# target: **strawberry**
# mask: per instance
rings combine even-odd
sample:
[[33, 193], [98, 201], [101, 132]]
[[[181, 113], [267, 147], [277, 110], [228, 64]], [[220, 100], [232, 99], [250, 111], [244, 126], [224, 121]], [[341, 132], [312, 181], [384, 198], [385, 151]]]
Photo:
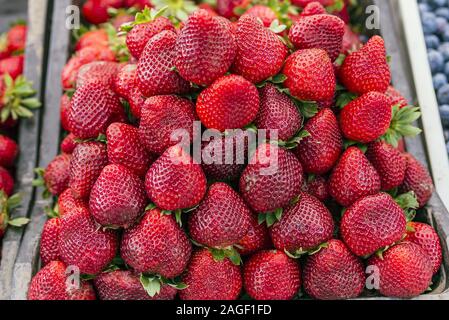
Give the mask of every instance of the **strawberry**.
[[438, 273], [442, 263], [442, 250], [440, 240], [438, 235], [436, 231], [429, 225], [417, 222], [409, 222], [407, 230], [407, 236], [405, 240], [416, 244], [420, 246], [428, 255], [431, 261], [432, 266], [433, 270], [433, 274]]
[[147, 203], [144, 184], [139, 177], [122, 165], [109, 165], [105, 167], [92, 188], [89, 203], [90, 212], [96, 221], [100, 224], [107, 227], [120, 227], [127, 228], [132, 225], [143, 212]]
[[137, 86], [134, 86], [131, 90], [129, 95], [128, 100], [130, 106], [130, 110], [133, 116], [140, 120], [141, 117], [141, 109], [144, 104], [146, 100], [140, 90]]
[[124, 99], [129, 99], [132, 91], [136, 86], [135, 82], [137, 66], [136, 64], [127, 64], [121, 66], [118, 71], [114, 80], [113, 85], [113, 89], [115, 93], [119, 96]]
[[[180, 141], [181, 136], [173, 136], [180, 130], [186, 131], [189, 135], [189, 143], [194, 139], [194, 122], [196, 119], [194, 105], [191, 101], [172, 95], [168, 96], [157, 96], [146, 99], [141, 111], [141, 118], [139, 130], [141, 140], [143, 144], [150, 153], [161, 154], [170, 147], [186, 141]], [[183, 134], [182, 139], [187, 139]]]
[[108, 163], [106, 145], [98, 142], [86, 142], [78, 144], [73, 153], [70, 165], [70, 178], [69, 187], [71, 188], [73, 196], [78, 199], [86, 199], [90, 196], [91, 189], [103, 169]]
[[191, 255], [192, 247], [185, 233], [176, 222], [173, 216], [167, 215], [163, 213], [158, 209], [154, 209], [147, 212], [140, 222], [124, 232], [121, 244], [121, 256], [124, 260], [126, 264], [133, 268], [137, 273], [156, 274], [166, 278], [173, 278], [179, 276], [186, 268]]
[[345, 25], [345, 33], [343, 39], [342, 49], [341, 53], [345, 55], [347, 55], [354, 51], [359, 51], [362, 46], [359, 35], [353, 31], [349, 25]]
[[283, 72], [287, 78], [284, 83], [294, 97], [300, 100], [307, 101], [321, 101], [333, 98], [336, 90], [336, 79], [331, 60], [325, 51], [321, 49], [307, 49], [297, 51], [289, 56], [284, 66]]
[[192, 239], [196, 242], [209, 247], [222, 249], [237, 244], [248, 232], [250, 225], [251, 212], [237, 193], [230, 187], [223, 183], [215, 183], [209, 189], [204, 199], [198, 208], [189, 216], [189, 232]]
[[105, 133], [108, 126], [115, 121], [124, 119], [124, 109], [121, 104], [119, 98], [106, 86], [98, 82], [91, 82], [77, 89], [73, 97], [72, 97], [68, 120], [70, 129], [75, 136], [82, 139], [97, 138], [100, 133]]
[[401, 152], [396, 149], [392, 146], [384, 142], [379, 141], [370, 143], [366, 156], [378, 173], [380, 177], [382, 190], [390, 190], [400, 186], [404, 182], [407, 163]]
[[275, 86], [271, 84], [268, 84], [259, 90], [260, 98], [260, 110], [254, 123], [258, 129], [264, 129], [268, 131], [267, 133], [268, 137], [271, 137], [270, 130], [278, 130], [278, 136], [279, 140], [286, 141], [290, 140], [302, 128], [303, 117], [294, 103], [288, 96], [278, 91]]
[[88, 64], [83, 65], [79, 70], [77, 76], [76, 83], [76, 87], [79, 88], [91, 82], [97, 82], [102, 84], [107, 87], [112, 87], [116, 76], [119, 70], [120, 66], [117, 62], [103, 61], [96, 61]]
[[410, 191], [414, 192], [418, 200], [420, 208], [425, 206], [432, 196], [434, 189], [433, 181], [427, 169], [416, 159], [410, 154], [405, 154], [404, 156], [407, 162], [407, 167], [404, 181], [400, 189], [400, 193], [406, 193]]
[[327, 12], [326, 10], [321, 3], [317, 1], [313, 1], [313, 2], [308, 3], [304, 8], [300, 15], [302, 17], [317, 15], [326, 14]]
[[94, 24], [99, 24], [104, 23], [108, 21], [110, 17], [108, 11], [109, 8], [114, 8], [119, 9], [122, 5], [122, 0], [87, 0], [82, 7], [82, 12], [83, 16], [89, 23]]
[[250, 218], [250, 226], [247, 233], [239, 242], [236, 247], [240, 255], [248, 255], [252, 254], [261, 250], [269, 249], [273, 247], [267, 228], [265, 224], [259, 224], [257, 219], [253, 214]]
[[391, 248], [384, 253], [382, 258], [375, 256], [369, 260], [368, 264], [377, 268], [380, 279], [380, 286], [379, 290], [382, 295], [390, 297], [401, 298], [410, 298], [415, 297], [423, 293], [430, 286], [432, 277], [432, 263], [424, 250], [418, 245], [410, 242], [406, 242], [397, 245]]
[[141, 10], [145, 8], [145, 7], [149, 7], [149, 8], [153, 7], [151, 0], [124, 0], [124, 5], [122, 5], [126, 8], [130, 8], [133, 7], [139, 10]]
[[60, 106], [60, 114], [61, 124], [62, 128], [66, 131], [70, 131], [70, 127], [69, 118], [71, 99], [67, 94], [63, 94], [61, 97]]
[[326, 51], [330, 57], [331, 61], [335, 61], [341, 52], [345, 30], [345, 23], [339, 18], [335, 16], [327, 14], [320, 14], [316, 15], [302, 17], [289, 31], [289, 39], [297, 49], [322, 49]]
[[94, 280], [94, 284], [99, 297], [102, 300], [134, 301], [139, 300], [174, 300], [177, 293], [176, 289], [165, 284], [158, 295], [152, 298], [145, 290], [140, 281], [139, 276], [130, 271], [117, 270], [110, 272], [104, 273], [100, 275]]
[[259, 83], [279, 73], [287, 55], [287, 48], [274, 32], [264, 26], [260, 20], [254, 16], [249, 14], [243, 16], [238, 20], [236, 35], [237, 53], [233, 67], [233, 72], [242, 76], [254, 83]]
[[160, 208], [164, 210], [175, 210], [192, 208], [200, 203], [206, 192], [206, 177], [199, 164], [194, 163], [194, 160], [179, 146], [175, 146], [168, 149], [150, 168], [146, 177], [146, 188], [149, 198]]
[[390, 195], [383, 193], [365, 197], [359, 200], [346, 210], [341, 221], [341, 235], [343, 240], [353, 253], [361, 257], [372, 255], [377, 251], [396, 242], [401, 240], [406, 231], [406, 217], [403, 210], [394, 200]]
[[72, 134], [70, 134], [66, 136], [62, 142], [60, 148], [61, 146], [61, 151], [66, 154], [72, 154], [77, 144], [75, 140], [76, 140], [76, 137]]
[[19, 151], [16, 142], [8, 137], [3, 135], [0, 135], [0, 166], [5, 167], [12, 167], [14, 164], [14, 162], [17, 157]]
[[329, 109], [323, 109], [305, 124], [304, 130], [308, 132], [309, 136], [300, 141], [296, 150], [295, 153], [302, 164], [305, 172], [315, 174], [324, 174], [328, 172], [334, 167], [342, 152], [343, 146], [343, 140], [339, 129], [337, 120], [333, 112]]
[[107, 31], [104, 29], [93, 29], [95, 30], [90, 30], [83, 34], [81, 36], [78, 40], [75, 46], [75, 50], [78, 51], [84, 48], [91, 46], [100, 45], [105, 46], [105, 47], [109, 45], [109, 37]]
[[272, 251], [261, 251], [250, 257], [244, 268], [244, 288], [251, 298], [258, 300], [292, 300], [297, 294], [301, 285], [301, 277], [300, 268], [297, 262], [289, 257], [283, 252], [274, 250]]
[[222, 16], [229, 19], [229, 18], [233, 18], [238, 16], [238, 14], [236, 14], [236, 9], [244, 9], [248, 7], [251, 1], [249, 0], [217, 0], [217, 12]]
[[387, 90], [391, 80], [391, 75], [386, 55], [384, 40], [378, 36], [373, 36], [359, 51], [351, 53], [350, 55], [346, 57], [340, 70], [340, 79], [346, 88], [353, 93], [360, 95], [373, 91], [383, 93]]
[[78, 287], [73, 283], [67, 281], [70, 274], [66, 274], [67, 268], [63, 262], [53, 261], [38, 272], [32, 280], [28, 292], [28, 300], [95, 300], [96, 298], [95, 292], [92, 286], [89, 282], [81, 281]]
[[233, 264], [228, 258], [220, 261], [215, 261], [209, 250], [205, 249], [200, 249], [193, 254], [188, 267], [182, 279], [187, 286], [187, 288], [179, 292], [180, 300], [237, 300], [240, 294], [242, 287], [242, 277], [240, 267]]
[[59, 253], [59, 239], [61, 224], [61, 218], [52, 218], [45, 223], [41, 236], [40, 247], [40, 255], [43, 267], [53, 261], [57, 261], [60, 260]]
[[286, 207], [300, 192], [303, 181], [303, 170], [301, 164], [291, 152], [284, 150], [273, 144], [261, 144], [240, 178], [240, 192], [247, 203], [258, 213], [263, 213], [272, 212], [277, 209]]
[[352, 299], [360, 296], [365, 286], [365, 279], [364, 266], [362, 262], [348, 250], [344, 243], [339, 240], [329, 240], [327, 247], [323, 248], [317, 253], [307, 258], [304, 268], [303, 279], [306, 292], [315, 299], [325, 300]]
[[178, 37], [176, 44], [177, 57], [175, 63], [177, 69], [180, 75], [185, 79], [198, 85], [208, 86], [226, 73], [233, 63], [236, 53], [236, 45], [231, 31], [227, 28], [217, 19], [205, 10], [198, 10], [191, 15], [182, 29]]
[[323, 6], [329, 6], [334, 5], [337, 0], [291, 0], [292, 4], [299, 7], [304, 8], [309, 4], [317, 1]]
[[143, 177], [147, 172], [153, 160], [153, 156], [146, 151], [140, 139], [138, 129], [130, 125], [122, 123], [113, 123], [108, 128], [106, 133], [108, 142], [107, 147], [109, 163], [112, 164], [121, 165], [132, 171], [137, 175]]
[[229, 129], [237, 129], [242, 128], [251, 123], [256, 117], [259, 110], [259, 96], [256, 87], [250, 82], [240, 76], [234, 75], [229, 75], [218, 79], [209, 87], [200, 93], [198, 99], [196, 109], [198, 115], [203, 125], [209, 129], [216, 129], [223, 132]]
[[24, 51], [26, 46], [27, 26], [22, 24], [17, 24], [10, 29], [7, 34], [7, 48], [9, 52], [14, 53], [22, 52]]
[[97, 275], [106, 267], [111, 263], [116, 254], [118, 247], [118, 235], [113, 230], [104, 230], [98, 226], [90, 214], [88, 208], [82, 207], [66, 214], [61, 218], [61, 222], [59, 242], [59, 251], [61, 260], [66, 264], [70, 266], [76, 266], [82, 274]]
[[0, 166], [0, 191], [3, 191], [7, 196], [11, 196], [13, 192], [14, 188], [14, 180], [9, 171]]
[[82, 207], [86, 207], [85, 203], [82, 199], [78, 199], [73, 196], [73, 191], [69, 188], [59, 195], [58, 200], [58, 208], [59, 216], [62, 217], [69, 212], [73, 210], [77, 210]]
[[283, 251], [287, 251], [294, 255], [299, 255], [307, 251], [314, 250], [324, 243], [332, 238], [334, 230], [334, 222], [331, 214], [327, 208], [316, 198], [305, 193], [300, 193], [299, 200], [295, 205], [292, 205], [285, 210], [280, 221], [273, 226], [269, 231], [275, 247], [279, 250]]
[[138, 63], [137, 70], [137, 75], [136, 82], [142, 94], [148, 97], [157, 95], [176, 94], [181, 94], [189, 91], [189, 84], [186, 80], [182, 79], [178, 73], [174, 70], [176, 57], [175, 47], [177, 36], [175, 32], [166, 30], [156, 35], [147, 43]]
[[269, 28], [271, 25], [273, 21], [277, 19], [277, 16], [275, 12], [270, 7], [263, 5], [255, 5], [249, 9], [244, 13], [250, 15], [251, 15], [260, 19], [263, 23], [265, 27]]
[[345, 152], [334, 169], [329, 181], [329, 190], [332, 197], [341, 205], [345, 207], [348, 207], [359, 199], [367, 196], [377, 194], [381, 189], [381, 183], [379, 175], [363, 153], [357, 147], [350, 147]]
[[25, 56], [22, 55], [18, 56], [14, 56], [0, 60], [0, 75], [7, 74], [9, 74], [13, 79], [17, 79], [20, 75], [22, 75], [24, 67], [24, 57]]
[[340, 126], [343, 134], [347, 139], [363, 143], [373, 142], [385, 134], [389, 128], [392, 121], [393, 112], [390, 100], [383, 94], [376, 92], [369, 92], [354, 100], [344, 107], [340, 115]]
[[326, 178], [322, 176], [315, 176], [311, 175], [307, 181], [306, 181], [304, 186], [303, 187], [303, 191], [315, 197], [322, 202], [323, 202], [327, 201], [330, 197], [329, 191], [328, 182]]
[[[61, 154], [56, 157], [52, 160], [43, 173], [43, 184], [50, 193], [54, 196], [58, 196], [67, 189], [69, 184], [70, 178], [70, 170], [71, 156], [66, 154]], [[36, 183], [35, 185], [41, 185]]]
[[392, 86], [389, 86], [385, 94], [390, 100], [391, 106], [398, 105], [402, 108], [407, 106], [408, 104], [408, 102], [400, 92]]

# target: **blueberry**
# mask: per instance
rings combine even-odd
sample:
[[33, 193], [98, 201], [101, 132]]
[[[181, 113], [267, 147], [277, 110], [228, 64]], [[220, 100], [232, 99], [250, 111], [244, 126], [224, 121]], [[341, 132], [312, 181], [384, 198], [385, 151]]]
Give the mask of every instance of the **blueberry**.
[[449, 105], [445, 104], [439, 107], [440, 115], [443, 126], [443, 127], [448, 128], [449, 128]]
[[436, 16], [446, 18], [444, 19], [449, 20], [449, 8], [445, 7], [442, 7], [438, 8], [435, 12], [435, 14]]
[[445, 75], [449, 77], [449, 63], [448, 61], [445, 65], [444, 69], [444, 73], [447, 74]]
[[[447, 84], [443, 86], [438, 90], [438, 94], [437, 95], [439, 103], [445, 105], [445, 104], [449, 104], [449, 84]], [[445, 109], [440, 108], [440, 112]]]
[[444, 58], [442, 54], [436, 50], [430, 49], [428, 52], [428, 58], [431, 69], [433, 74], [437, 73], [444, 70]]
[[449, 130], [444, 130], [444, 133], [445, 141], [449, 142]]
[[437, 90], [441, 88], [443, 86], [448, 83], [448, 80], [446, 75], [441, 73], [437, 73], [433, 78], [433, 84], [435, 89]]
[[419, 5], [419, 9], [421, 13], [427, 12], [431, 11], [431, 8], [428, 3], [422, 2], [424, 3], [420, 3]]
[[438, 37], [434, 35], [426, 35], [425, 38], [426, 45], [428, 49], [438, 49], [438, 48], [440, 45], [440, 41]]
[[425, 34], [433, 34], [437, 32], [437, 28], [438, 28], [436, 21], [436, 15], [430, 12], [426, 12], [422, 14], [422, 20], [423, 30]]
[[449, 60], [449, 44], [448, 42], [444, 42], [446, 43], [442, 43], [439, 47], [438, 50], [442, 55], [446, 62], [447, 61]]
[[435, 8], [439, 8], [443, 7], [447, 5], [447, 0], [431, 0], [430, 2], [433, 7]]
[[448, 21], [444, 18], [440, 17], [437, 17], [436, 20], [437, 27], [437, 31], [439, 34], [443, 34], [446, 29], [448, 25]]

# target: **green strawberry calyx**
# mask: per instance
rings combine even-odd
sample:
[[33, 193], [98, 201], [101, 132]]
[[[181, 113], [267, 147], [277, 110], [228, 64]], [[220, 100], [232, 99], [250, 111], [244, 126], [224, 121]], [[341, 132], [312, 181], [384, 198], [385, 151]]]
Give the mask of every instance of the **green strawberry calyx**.
[[258, 221], [259, 225], [266, 223], [267, 227], [272, 227], [275, 223], [279, 222], [282, 218], [283, 213], [283, 209], [282, 208], [278, 208], [272, 212], [258, 214]]
[[159, 275], [153, 275], [141, 274], [140, 281], [143, 287], [150, 297], [154, 297], [160, 294], [163, 285], [168, 285], [178, 290], [183, 290], [187, 288], [186, 284], [178, 281], [178, 279], [167, 279]]
[[[197, 206], [194, 207], [185, 209], [179, 209], [171, 211], [172, 210], [161, 210], [161, 214], [166, 215], [174, 215], [175, 217], [176, 222], [178, 223], [181, 228], [183, 225], [182, 217], [183, 213], [189, 213], [197, 209], [199, 207]], [[152, 203], [151, 203], [146, 207], [145, 212], [153, 210], [157, 208], [156, 204]]]
[[228, 246], [230, 247], [222, 248], [208, 248], [211, 253], [215, 261], [222, 261], [226, 259], [229, 259], [233, 264], [238, 266], [242, 264], [242, 260], [240, 255], [238, 251], [237, 250], [236, 246]]
[[418, 135], [423, 131], [412, 124], [421, 117], [420, 108], [413, 106], [406, 106], [401, 108], [400, 105], [394, 105], [393, 108], [393, 114], [391, 123], [390, 127], [385, 135], [381, 139], [393, 146], [397, 147], [400, 140], [404, 137], [413, 137]]
[[45, 199], [49, 199], [51, 196], [51, 194], [46, 184], [44, 177], [45, 173], [45, 169], [43, 168], [37, 168], [33, 170], [37, 176], [37, 178], [32, 181], [32, 185], [35, 187], [40, 187], [44, 188], [42, 195], [43, 198]]
[[327, 248], [328, 246], [328, 242], [321, 244], [318, 246], [314, 248], [306, 250], [302, 248], [300, 248], [297, 250], [293, 252], [284, 249], [285, 254], [291, 258], [294, 259], [298, 259], [305, 255], [309, 255], [310, 256], [316, 254], [322, 250], [323, 248]]
[[21, 197], [18, 193], [9, 197], [6, 194], [3, 190], [0, 190], [0, 229], [5, 231], [8, 226], [18, 227], [22, 227], [29, 223], [30, 220], [28, 218], [20, 217], [13, 219], [12, 220], [10, 216], [10, 212], [14, 209], [19, 207], [21, 202]]
[[395, 197], [395, 201], [404, 211], [406, 218], [408, 222], [413, 221], [416, 215], [416, 211], [419, 207], [419, 203], [417, 199], [416, 194], [412, 191], [409, 192]]
[[121, 33], [120, 31], [119, 35], [129, 33], [136, 25], [148, 23], [153, 21], [164, 14], [167, 10], [169, 6], [165, 6], [158, 10], [146, 7], [141, 11], [136, 13], [134, 21], [123, 24], [120, 28]]

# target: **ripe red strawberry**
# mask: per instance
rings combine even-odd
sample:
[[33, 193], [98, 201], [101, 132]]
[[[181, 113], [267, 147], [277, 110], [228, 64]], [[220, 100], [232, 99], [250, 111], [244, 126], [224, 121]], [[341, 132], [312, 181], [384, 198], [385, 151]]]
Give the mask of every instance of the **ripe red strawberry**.
[[328, 182], [326, 178], [322, 176], [310, 176], [303, 187], [303, 191], [315, 197], [322, 202], [324, 202], [328, 200], [330, 196], [329, 191]]
[[113, 123], [108, 128], [106, 133], [108, 142], [107, 147], [109, 163], [114, 164], [121, 165], [132, 171], [137, 175], [143, 177], [147, 172], [151, 163], [155, 159], [145, 149], [140, 138], [138, 129], [130, 125], [122, 123]]
[[229, 186], [223, 183], [215, 183], [209, 189], [204, 199], [198, 208], [189, 216], [189, 231], [190, 235], [195, 242], [213, 248], [219, 248], [223, 249], [236, 244], [247, 234], [250, 226], [250, 219], [252, 214], [244, 202], [236, 192]]
[[61, 193], [61, 194], [58, 199], [58, 208], [59, 216], [62, 217], [69, 212], [73, 210], [77, 210], [82, 207], [86, 207], [85, 203], [82, 199], [78, 199], [74, 198], [73, 193], [73, 192], [70, 188]]
[[334, 230], [334, 222], [331, 214], [327, 208], [316, 198], [306, 193], [301, 193], [297, 203], [287, 208], [283, 214], [281, 220], [270, 229], [270, 234], [275, 247], [279, 250], [283, 251], [287, 251], [293, 254], [301, 254], [307, 251], [313, 250], [332, 238]]
[[369, 146], [366, 156], [378, 173], [380, 177], [382, 190], [390, 190], [400, 186], [404, 181], [407, 163], [401, 152], [385, 142], [372, 142]]
[[333, 172], [330, 178], [329, 185], [329, 190], [332, 197], [341, 205], [345, 207], [348, 207], [360, 198], [371, 195], [377, 194], [381, 189], [381, 183], [380, 178], [374, 167], [369, 162], [365, 155], [356, 147], [350, 147], [345, 152], [340, 159]]
[[255, 5], [248, 10], [244, 13], [246, 14], [254, 16], [260, 19], [263, 23], [265, 27], [269, 28], [271, 25], [273, 21], [277, 19], [277, 16], [275, 12], [270, 7], [263, 5]]
[[191, 15], [182, 29], [178, 37], [176, 44], [177, 57], [175, 63], [177, 69], [180, 75], [185, 79], [198, 85], [208, 86], [227, 72], [233, 63], [236, 53], [236, 44], [233, 36], [230, 30], [224, 26], [221, 22], [205, 10], [198, 10]]
[[53, 261], [57, 261], [60, 260], [59, 251], [59, 239], [61, 224], [61, 218], [52, 218], [45, 223], [41, 236], [40, 247], [40, 255], [43, 267]]
[[128, 64], [121, 66], [115, 77], [113, 85], [113, 89], [116, 94], [122, 98], [128, 100], [130, 97], [132, 89], [136, 87], [135, 81], [137, 68], [137, 64]]
[[226, 18], [232, 18], [237, 17], [236, 10], [238, 8], [242, 8], [242, 9], [246, 8], [250, 4], [251, 0], [217, 0], [217, 11], [220, 15], [225, 17]]
[[61, 151], [66, 154], [72, 154], [77, 144], [75, 140], [76, 140], [76, 137], [72, 134], [68, 134], [64, 139], [61, 144]]
[[198, 115], [203, 125], [209, 129], [216, 129], [220, 131], [224, 131], [228, 129], [237, 129], [242, 128], [251, 123], [256, 117], [259, 110], [259, 97], [257, 89], [254, 85], [242, 77], [235, 75], [228, 75], [217, 80], [209, 87], [202, 92], [198, 98], [196, 109]]
[[327, 246], [308, 258], [304, 268], [303, 279], [306, 292], [315, 299], [326, 300], [349, 299], [357, 298], [362, 292], [365, 286], [365, 279], [364, 266], [362, 262], [348, 250], [344, 243], [339, 240], [330, 240]]
[[263, 213], [272, 212], [277, 209], [286, 207], [300, 192], [303, 181], [303, 170], [301, 165], [297, 158], [291, 152], [284, 150], [273, 144], [262, 144], [258, 148], [250, 163], [244, 171], [240, 179], [240, 192], [247, 203], [258, 213]]
[[317, 1], [323, 6], [330, 6], [335, 4], [336, 0], [292, 0], [292, 4], [302, 8], [304, 8], [309, 4]]
[[114, 165], [106, 166], [95, 183], [92, 189], [89, 202], [90, 211], [95, 220], [100, 224], [107, 227], [120, 227], [127, 228], [133, 224], [143, 213], [147, 202], [144, 183], [139, 177], [122, 165]]
[[398, 105], [401, 107], [406, 107], [408, 104], [408, 102], [399, 91], [392, 86], [389, 86], [385, 94], [389, 99], [390, 97], [390, 102], [392, 106], [397, 105]]
[[19, 152], [18, 147], [15, 141], [6, 136], [2, 135], [0, 135], [0, 166], [5, 167], [12, 167]]
[[60, 112], [61, 124], [62, 128], [66, 131], [70, 131], [69, 115], [70, 109], [71, 99], [67, 94], [63, 94], [61, 97], [60, 106]]
[[433, 270], [433, 274], [438, 273], [442, 263], [442, 250], [440, 240], [438, 235], [436, 231], [429, 225], [417, 222], [410, 222], [408, 226], [407, 232], [407, 236], [405, 240], [416, 244], [420, 246], [428, 255], [431, 261], [432, 266]]
[[259, 224], [257, 219], [253, 214], [250, 218], [250, 226], [246, 235], [241, 239], [237, 245], [237, 249], [240, 255], [249, 255], [258, 251], [272, 248], [273, 246], [268, 231], [266, 224]]
[[384, 93], [390, 84], [391, 79], [391, 75], [386, 55], [384, 40], [378, 36], [374, 36], [369, 40], [365, 46], [358, 51], [354, 52], [347, 56], [340, 70], [340, 79], [348, 90], [359, 95], [373, 91]]
[[43, 174], [43, 179], [45, 183], [45, 186], [50, 193], [55, 196], [58, 196], [68, 188], [70, 179], [70, 170], [71, 156], [67, 154], [58, 155], [48, 166]]
[[242, 76], [254, 83], [259, 83], [277, 74], [281, 69], [287, 55], [287, 48], [273, 31], [265, 27], [259, 19], [251, 15], [244, 15], [238, 20], [236, 35], [237, 53], [233, 67], [233, 72]]
[[419, 246], [413, 243], [406, 242], [397, 245], [391, 248], [384, 253], [382, 259], [376, 256], [369, 260], [368, 264], [378, 268], [380, 279], [380, 286], [379, 290], [381, 294], [388, 297], [403, 298], [410, 298], [415, 297], [423, 293], [430, 286], [432, 277], [432, 264], [426, 252]]
[[290, 30], [289, 35], [290, 40], [297, 49], [322, 49], [326, 51], [330, 57], [331, 61], [335, 61], [341, 52], [345, 30], [345, 23], [339, 18], [333, 15], [325, 14], [321, 14], [317, 15], [307, 16], [301, 18]]
[[106, 145], [98, 142], [88, 142], [84, 143], [78, 144], [73, 153], [70, 165], [70, 178], [69, 187], [71, 188], [73, 196], [78, 199], [86, 199], [90, 196], [91, 189], [104, 167], [108, 164]]
[[174, 210], [191, 208], [199, 204], [206, 192], [206, 177], [199, 164], [195, 163], [193, 159], [179, 146], [174, 146], [167, 150], [150, 168], [146, 177], [146, 188], [149, 198], [160, 208], [164, 210]]
[[107, 31], [104, 29], [93, 29], [95, 30], [90, 30], [83, 34], [81, 36], [78, 40], [75, 47], [75, 50], [78, 51], [82, 49], [90, 46], [94, 46], [98, 45], [107, 46], [109, 45], [109, 37]]
[[157, 95], [176, 94], [181, 94], [187, 92], [189, 88], [189, 83], [185, 80], [174, 70], [176, 57], [175, 47], [177, 36], [175, 32], [166, 30], [156, 35], [147, 43], [138, 63], [137, 72], [137, 77], [136, 82], [142, 94], [148, 97]]
[[406, 217], [404, 211], [394, 200], [389, 194], [381, 193], [376, 195], [364, 197], [356, 202], [344, 213], [340, 227], [342, 239], [354, 254], [361, 257], [368, 256], [385, 247], [389, 246], [402, 239], [406, 231]]
[[245, 265], [244, 270], [244, 286], [247, 293], [255, 300], [290, 300], [294, 298], [300, 289], [301, 283], [301, 273], [299, 265], [296, 261], [290, 258], [284, 252], [273, 250], [275, 251], [262, 251], [252, 256]]
[[83, 65], [79, 70], [77, 76], [76, 83], [76, 87], [79, 88], [91, 82], [95, 82], [100, 83], [107, 87], [112, 88], [116, 76], [121, 66], [117, 62], [103, 61], [97, 61], [87, 64]]
[[317, 1], [313, 1], [313, 2], [308, 3], [304, 8], [300, 15], [302, 17], [311, 16], [315, 15], [326, 14], [327, 12], [326, 10], [321, 3]]
[[410, 154], [405, 154], [404, 156], [407, 162], [407, 167], [404, 181], [400, 189], [400, 193], [406, 193], [412, 191], [414, 192], [418, 200], [420, 208], [425, 206], [432, 196], [434, 189], [433, 181], [427, 169], [416, 159]]
[[187, 270], [182, 279], [187, 286], [187, 288], [179, 292], [180, 300], [237, 300], [240, 294], [242, 287], [242, 277], [240, 267], [233, 264], [228, 258], [221, 261], [216, 261], [208, 249], [200, 249], [193, 254]]
[[94, 280], [94, 284], [99, 297], [102, 300], [134, 301], [147, 300], [174, 300], [177, 293], [176, 289], [168, 285], [161, 286], [160, 294], [152, 298], [145, 290], [140, 281], [139, 276], [130, 271], [117, 270], [112, 272], [107, 272], [100, 275]]
[[170, 20], [164, 17], [158, 17], [153, 20], [148, 19], [148, 21], [141, 23], [136, 23], [128, 33], [126, 39], [126, 43], [129, 50], [133, 57], [137, 59], [141, 57], [143, 51], [146, 45], [151, 38], [164, 30], [175, 31], [174, 27]]
[[0, 75], [7, 74], [9, 74], [13, 79], [17, 79], [19, 76], [23, 74], [24, 62], [24, 57], [25, 56], [22, 55], [18, 56], [14, 56], [0, 60]]
[[24, 51], [26, 46], [27, 26], [22, 24], [17, 24], [10, 29], [7, 34], [7, 48], [10, 53], [20, 52]]
[[260, 98], [260, 109], [255, 122], [254, 122], [258, 129], [266, 129], [268, 137], [272, 137], [269, 130], [278, 130], [278, 139], [284, 141], [290, 140], [302, 127], [303, 117], [296, 106], [288, 96], [278, 91], [275, 86], [271, 84], [268, 84], [259, 90]]
[[124, 6], [125, 8], [129, 8], [133, 7], [139, 10], [141, 10], [145, 8], [145, 7], [149, 7], [149, 8], [153, 7], [151, 0], [124, 0]]
[[108, 21], [110, 17], [108, 11], [109, 8], [114, 8], [119, 9], [122, 5], [122, 0], [87, 0], [84, 4], [82, 8], [82, 12], [83, 16], [89, 23], [94, 24], [99, 24], [104, 23]]
[[131, 266], [136, 272], [141, 273], [156, 274], [166, 278], [173, 278], [180, 275], [186, 268], [191, 255], [192, 247], [185, 233], [176, 222], [173, 216], [164, 214], [158, 208], [147, 212], [140, 222], [124, 232], [121, 244], [121, 255], [127, 265]]
[[191, 101], [173, 95], [168, 96], [157, 96], [146, 99], [141, 111], [141, 118], [139, 130], [141, 140], [143, 144], [150, 153], [161, 154], [170, 147], [185, 141], [180, 141], [180, 136], [172, 136], [179, 130], [184, 130], [190, 135], [190, 143], [194, 139], [194, 122], [196, 119], [194, 105]]
[[140, 90], [137, 86], [134, 86], [131, 90], [129, 95], [128, 100], [130, 106], [130, 110], [133, 116], [140, 120], [141, 117], [141, 109], [144, 104], [146, 100]]
[[11, 196], [13, 192], [14, 188], [14, 180], [10, 173], [7, 170], [0, 166], [0, 190], [5, 192], [7, 196]]
[[70, 282], [69, 275], [66, 274], [67, 267], [63, 262], [53, 261], [38, 272], [32, 280], [28, 292], [28, 300], [95, 300], [96, 298], [95, 292], [90, 282], [80, 281], [80, 287], [76, 288], [76, 284]]
[[287, 78], [284, 84], [290, 91], [293, 96], [300, 100], [307, 101], [321, 101], [333, 98], [336, 90], [336, 79], [332, 63], [329, 57], [325, 51], [321, 49], [307, 49], [297, 51], [289, 56], [284, 66], [283, 72]]
[[383, 94], [376, 92], [369, 92], [354, 100], [344, 107], [340, 115], [340, 125], [343, 135], [348, 139], [363, 143], [373, 142], [385, 134], [389, 128], [392, 120], [393, 110], [389, 98]]
[[342, 152], [343, 146], [343, 141], [338, 124], [337, 119], [334, 114], [330, 109], [323, 109], [314, 117], [307, 122], [304, 128], [310, 135], [301, 140], [295, 152], [302, 164], [305, 172], [313, 174], [324, 174], [328, 172], [334, 167]]
[[91, 82], [77, 89], [72, 99], [69, 114], [69, 127], [74, 135], [81, 139], [97, 138], [100, 133], [105, 133], [108, 126], [115, 121], [124, 120], [124, 109], [121, 104], [119, 99], [109, 88], [102, 84], [97, 82]]
[[347, 55], [351, 53], [352, 52], [360, 50], [362, 46], [359, 35], [353, 31], [349, 25], [345, 25], [345, 34], [343, 38], [342, 50], [341, 53]]
[[65, 214], [61, 219], [61, 223], [59, 243], [59, 251], [61, 259], [67, 266], [76, 266], [82, 274], [96, 275], [103, 271], [104, 268], [108, 266], [116, 255], [118, 247], [118, 236], [115, 231], [102, 229], [94, 220], [90, 214], [88, 208], [82, 207]]

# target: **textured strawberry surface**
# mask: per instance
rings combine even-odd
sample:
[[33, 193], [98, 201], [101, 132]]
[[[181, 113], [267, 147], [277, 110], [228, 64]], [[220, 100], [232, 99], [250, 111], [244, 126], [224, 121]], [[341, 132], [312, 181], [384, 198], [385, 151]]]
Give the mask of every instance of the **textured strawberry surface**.
[[59, 237], [61, 225], [61, 218], [54, 218], [47, 221], [44, 226], [41, 237], [40, 246], [40, 255], [43, 267], [44, 266], [50, 263], [50, 262], [60, 260], [59, 249]]

